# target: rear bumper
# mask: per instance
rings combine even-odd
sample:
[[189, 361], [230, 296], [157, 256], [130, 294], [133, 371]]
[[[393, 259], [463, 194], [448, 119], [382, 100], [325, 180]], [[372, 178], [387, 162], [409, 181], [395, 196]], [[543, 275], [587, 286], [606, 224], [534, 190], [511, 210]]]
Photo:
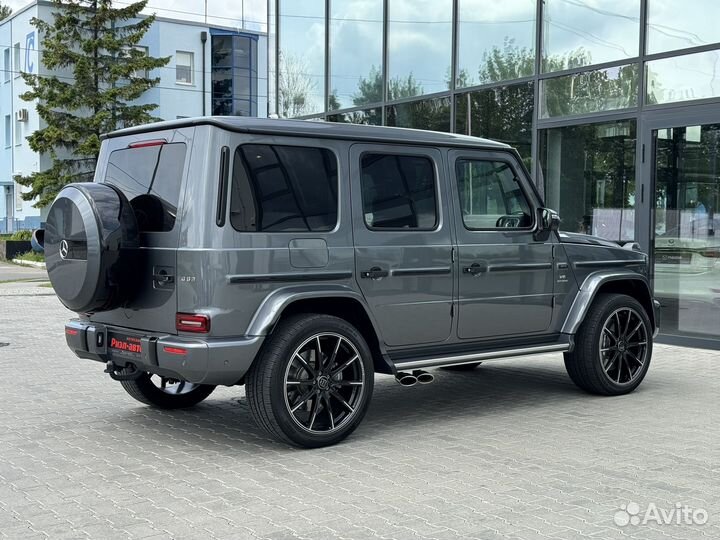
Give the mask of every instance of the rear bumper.
[[[230, 338], [199, 338], [169, 335], [144, 334], [130, 329], [115, 327], [79, 320], [72, 320], [65, 325], [65, 335], [68, 346], [79, 357], [106, 363], [111, 360], [118, 365], [134, 364], [139, 370], [194, 383], [216, 385], [236, 385], [244, 376], [250, 367], [259, 350], [263, 340], [263, 336], [257, 336]], [[139, 337], [141, 352], [135, 358], [114, 351], [107, 346], [108, 330], [112, 332], [128, 333]]]

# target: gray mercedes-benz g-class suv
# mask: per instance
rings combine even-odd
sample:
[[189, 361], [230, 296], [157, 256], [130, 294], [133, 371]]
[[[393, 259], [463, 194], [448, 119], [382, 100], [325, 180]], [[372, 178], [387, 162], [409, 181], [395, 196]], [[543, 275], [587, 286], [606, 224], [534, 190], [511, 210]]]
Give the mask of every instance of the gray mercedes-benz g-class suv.
[[339, 442], [357, 427], [369, 406], [375, 372], [393, 375], [404, 385], [432, 382], [428, 368], [472, 369], [486, 359], [563, 351], [568, 375], [580, 388], [596, 394], [617, 395], [635, 390], [648, 371], [657, 324], [644, 253], [590, 236], [559, 232], [559, 216], [547, 209], [515, 150], [506, 145], [478, 138], [404, 129], [297, 121], [210, 117], [158, 123], [114, 132], [103, 140], [94, 182], [64, 186], [48, 213], [45, 241], [48, 274], [61, 302], [80, 316], [65, 325], [67, 343], [77, 356], [105, 363], [107, 372], [137, 400], [161, 408], [190, 407], [208, 397], [217, 385], [245, 385], [250, 409], [258, 424], [277, 439], [310, 448]]

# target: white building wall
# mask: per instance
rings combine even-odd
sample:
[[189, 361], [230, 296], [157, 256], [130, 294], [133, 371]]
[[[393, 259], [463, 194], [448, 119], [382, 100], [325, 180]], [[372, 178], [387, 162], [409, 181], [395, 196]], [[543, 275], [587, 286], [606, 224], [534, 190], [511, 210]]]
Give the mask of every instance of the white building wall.
[[[18, 193], [28, 190], [12, 181], [13, 174], [28, 174], [49, 166], [49, 156], [39, 156], [30, 149], [26, 137], [42, 126], [33, 103], [22, 101], [19, 96], [28, 89], [22, 78], [12, 73], [8, 82], [4, 82], [4, 48], [10, 48], [11, 69], [15, 73], [13, 44], [20, 43], [20, 68], [28, 72], [44, 74], [39, 51], [42, 47], [35, 28], [29, 22], [34, 16], [51, 22], [53, 7], [42, 0], [19, 11], [0, 23], [0, 232], [5, 232], [5, 218], [9, 215], [16, 220], [27, 220], [26, 226], [35, 227], [44, 217], [46, 209], [33, 208], [33, 203], [20, 200]], [[169, 65], [152, 71], [151, 76], [160, 78], [159, 84], [141, 97], [137, 103], [153, 103], [159, 106], [152, 113], [162, 120], [171, 120], [181, 117], [191, 117], [211, 114], [211, 46], [212, 40], [210, 28], [206, 25], [158, 18], [139, 44], [146, 47], [150, 55], [157, 57], [170, 57]], [[258, 83], [257, 92], [258, 116], [267, 117], [267, 35], [258, 34]], [[193, 52], [193, 83], [188, 85], [176, 82], [176, 51]], [[15, 113], [21, 109], [28, 109], [28, 121], [15, 123]], [[5, 141], [5, 117], [11, 115], [11, 141]], [[13, 192], [10, 208], [6, 208], [5, 193], [10, 187]], [[203, 53], [202, 32], [206, 32], [207, 38], [204, 49], [205, 71], [203, 75]], [[15, 127], [19, 128], [20, 144], [15, 145]], [[239, 29], [232, 29], [245, 33], [257, 33]], [[53, 73], [69, 77], [70, 73]], [[205, 81], [205, 91], [203, 95], [203, 77]]]

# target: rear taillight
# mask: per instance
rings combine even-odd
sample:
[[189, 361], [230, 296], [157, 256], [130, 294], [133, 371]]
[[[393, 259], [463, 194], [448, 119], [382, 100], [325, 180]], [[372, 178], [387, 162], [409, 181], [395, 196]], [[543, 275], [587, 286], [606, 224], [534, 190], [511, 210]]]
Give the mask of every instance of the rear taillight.
[[720, 248], [716, 248], [714, 249], [710, 248], [712, 249], [707, 249], [700, 251], [700, 255], [707, 258], [720, 258]]
[[183, 356], [187, 354], [187, 349], [178, 347], [164, 346], [163, 349], [164, 352], [169, 354], [176, 355], [183, 355]]
[[181, 332], [208, 333], [210, 329], [210, 317], [206, 315], [200, 314], [176, 313], [176, 327], [177, 331]]

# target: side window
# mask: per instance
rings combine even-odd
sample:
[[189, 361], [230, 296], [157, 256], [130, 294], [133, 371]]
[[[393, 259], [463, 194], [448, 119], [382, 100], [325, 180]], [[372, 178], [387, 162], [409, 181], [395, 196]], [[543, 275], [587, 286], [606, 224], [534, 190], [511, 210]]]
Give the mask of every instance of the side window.
[[338, 178], [337, 159], [331, 150], [319, 148], [271, 145], [246, 144], [238, 147], [235, 152], [232, 174], [232, 186], [230, 212], [230, 222], [235, 229], [242, 232], [328, 232], [336, 227], [338, 215]]
[[466, 159], [458, 159], [456, 163], [456, 174], [463, 222], [466, 228], [473, 230], [513, 228], [530, 228], [533, 223], [531, 207], [510, 165], [501, 161]]
[[407, 229], [430, 230], [435, 228], [438, 222], [435, 174], [432, 159], [422, 156], [367, 153], [361, 157], [361, 182], [363, 209], [365, 222], [370, 229]]
[[172, 230], [175, 222], [185, 161], [186, 147], [185, 143], [172, 143], [132, 147], [114, 151], [110, 154], [105, 181], [119, 188], [129, 200], [135, 212], [140, 230], [144, 232], [164, 232]]

